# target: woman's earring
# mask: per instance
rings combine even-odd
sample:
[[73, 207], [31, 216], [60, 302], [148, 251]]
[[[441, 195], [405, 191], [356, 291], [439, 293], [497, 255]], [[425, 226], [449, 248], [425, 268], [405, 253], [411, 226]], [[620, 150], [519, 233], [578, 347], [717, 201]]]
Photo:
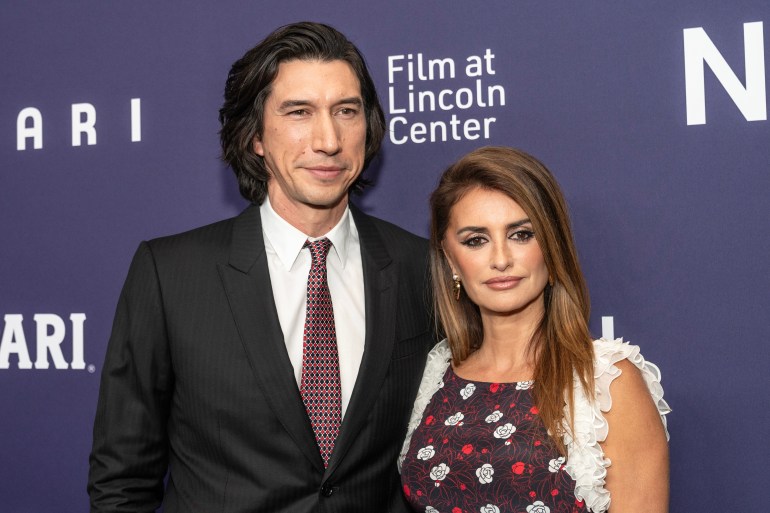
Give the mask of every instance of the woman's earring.
[[459, 301], [461, 289], [461, 281], [460, 277], [456, 274], [453, 274], [452, 278], [454, 282], [454, 296], [456, 301]]
[[549, 275], [549, 277], [548, 282], [549, 286], [553, 287], [554, 283], [554, 281], [553, 277]]

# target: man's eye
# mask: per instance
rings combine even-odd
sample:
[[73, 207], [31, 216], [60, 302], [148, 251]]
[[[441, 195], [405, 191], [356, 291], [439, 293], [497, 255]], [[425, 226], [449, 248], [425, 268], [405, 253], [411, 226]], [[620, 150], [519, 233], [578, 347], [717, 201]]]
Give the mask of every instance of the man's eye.
[[345, 107], [346, 108], [342, 108], [337, 112], [342, 116], [347, 117], [351, 117], [356, 115], [359, 111], [357, 109]]
[[304, 116], [308, 114], [307, 110], [303, 109], [296, 109], [298, 110], [291, 111], [288, 115], [300, 117]]

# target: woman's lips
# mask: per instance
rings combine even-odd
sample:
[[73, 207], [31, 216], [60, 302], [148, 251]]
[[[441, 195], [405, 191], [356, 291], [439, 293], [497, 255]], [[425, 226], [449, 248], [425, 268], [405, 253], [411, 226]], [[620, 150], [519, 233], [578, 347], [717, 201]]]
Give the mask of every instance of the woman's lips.
[[499, 277], [491, 278], [483, 283], [494, 290], [506, 290], [514, 287], [519, 284], [522, 278], [518, 277], [508, 276]]

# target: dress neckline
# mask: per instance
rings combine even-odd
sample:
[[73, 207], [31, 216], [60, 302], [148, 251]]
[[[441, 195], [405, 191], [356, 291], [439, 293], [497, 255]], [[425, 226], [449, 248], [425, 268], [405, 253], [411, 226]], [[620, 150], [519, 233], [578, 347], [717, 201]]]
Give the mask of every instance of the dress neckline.
[[477, 380], [471, 380], [464, 378], [460, 376], [455, 372], [451, 363], [447, 367], [447, 373], [451, 373], [458, 381], [468, 384], [492, 385], [492, 384], [517, 386], [517, 388], [529, 388], [534, 384], [534, 380], [517, 381], [509, 382], [492, 382]]

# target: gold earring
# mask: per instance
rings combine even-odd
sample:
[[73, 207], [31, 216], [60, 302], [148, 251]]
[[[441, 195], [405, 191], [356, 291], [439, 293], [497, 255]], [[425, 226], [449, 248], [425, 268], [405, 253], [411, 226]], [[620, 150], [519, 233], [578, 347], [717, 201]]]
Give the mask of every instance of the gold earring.
[[454, 296], [456, 301], [459, 301], [461, 289], [461, 281], [460, 277], [456, 274], [453, 274], [452, 278], [454, 282]]

